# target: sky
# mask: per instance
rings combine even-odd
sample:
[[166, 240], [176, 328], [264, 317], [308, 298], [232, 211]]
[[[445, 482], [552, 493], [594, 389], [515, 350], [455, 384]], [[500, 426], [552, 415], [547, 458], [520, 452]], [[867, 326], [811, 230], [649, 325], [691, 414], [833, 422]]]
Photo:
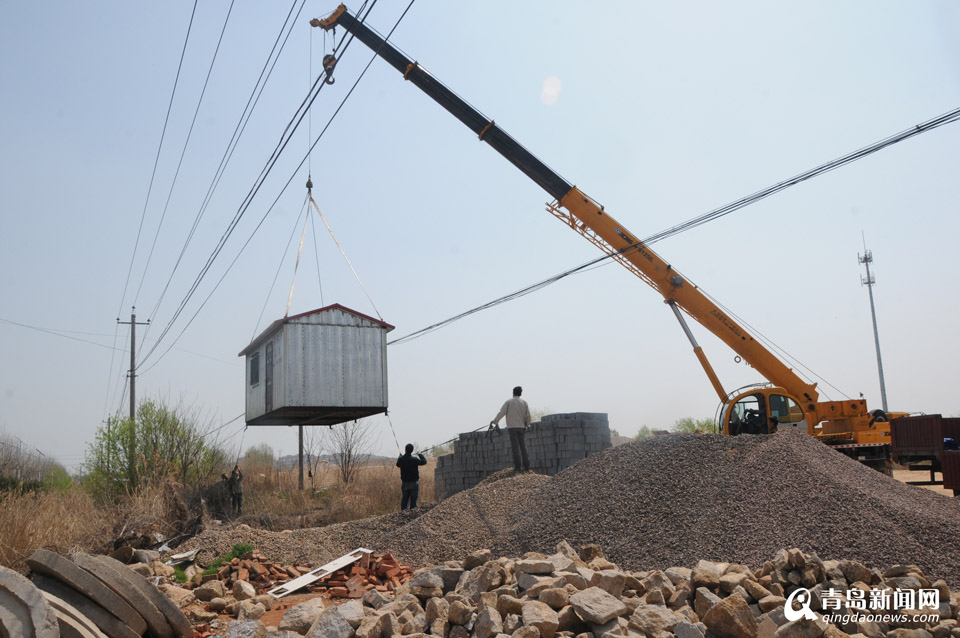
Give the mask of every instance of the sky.
[[[544, 210], [548, 195], [385, 63], [376, 59], [334, 116], [373, 53], [356, 41], [342, 51], [334, 83], [324, 88], [247, 207], [247, 196], [311, 85], [333, 40], [307, 23], [332, 12], [336, 3], [305, 2], [207, 206], [202, 204], [291, 6], [290, 2], [198, 2], [180, 73], [175, 83], [193, 4], [43, 2], [10, 4], [0, 28], [3, 98], [0, 102], [0, 353], [0, 430], [75, 469], [106, 418], [128, 410], [129, 326], [131, 307], [136, 306], [138, 359], [137, 396], [186, 406], [232, 447], [266, 443], [284, 455], [297, 450], [296, 427], [244, 427], [244, 369], [237, 353], [286, 309], [292, 281], [291, 314], [337, 303], [388, 321], [400, 337], [593, 259], [599, 252]], [[596, 199], [636, 236], [646, 237], [960, 106], [960, 6], [950, 2], [570, 2], [555, 0], [456, 2], [415, 0], [390, 40], [569, 181]], [[958, 414], [958, 222], [960, 125], [951, 123], [653, 246], [667, 261], [817, 376], [823, 399], [865, 396], [871, 409], [881, 404], [869, 303], [857, 255], [872, 249], [876, 307], [889, 407], [901, 411]], [[606, 264], [388, 350], [390, 418], [371, 418], [375, 451], [389, 455], [408, 440], [425, 447], [487, 424], [516, 384], [536, 412], [604, 412], [620, 434], [669, 427], [680, 417], [713, 418], [719, 402], [675, 319], [658, 294], [617, 264]], [[694, 332], [727, 390], [763, 380], [712, 335], [696, 324]], [[319, 219], [310, 222], [294, 279], [308, 169], [316, 200], [369, 294], [369, 300]], [[408, 2], [376, 2], [366, 23], [384, 34], [396, 24]], [[239, 211], [242, 215], [192, 296], [187, 295]]]

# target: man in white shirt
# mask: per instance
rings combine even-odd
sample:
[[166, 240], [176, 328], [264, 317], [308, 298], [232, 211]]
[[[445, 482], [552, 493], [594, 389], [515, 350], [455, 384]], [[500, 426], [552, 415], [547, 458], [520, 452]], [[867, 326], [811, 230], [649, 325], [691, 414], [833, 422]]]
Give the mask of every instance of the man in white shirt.
[[513, 397], [504, 403], [496, 417], [491, 421], [491, 425], [497, 425], [501, 418], [506, 417], [506, 427], [510, 437], [514, 466], [517, 471], [529, 471], [530, 467], [524, 439], [524, 435], [531, 423], [531, 415], [527, 402], [520, 398], [522, 393], [522, 387], [518, 386], [513, 389]]

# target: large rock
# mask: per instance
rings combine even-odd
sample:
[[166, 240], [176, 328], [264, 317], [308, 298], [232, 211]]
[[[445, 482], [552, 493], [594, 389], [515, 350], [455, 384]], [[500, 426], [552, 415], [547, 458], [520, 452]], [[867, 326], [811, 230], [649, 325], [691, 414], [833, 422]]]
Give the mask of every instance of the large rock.
[[239, 580], [233, 584], [232, 592], [233, 596], [236, 600], [241, 601], [252, 599], [256, 596], [256, 588], [247, 581]]
[[59, 638], [59, 627], [54, 611], [48, 606], [40, 591], [27, 579], [19, 573], [4, 567], [0, 567], [0, 610], [6, 611], [0, 619], [0, 626], [11, 636], [21, 635], [25, 638]]
[[249, 599], [248, 600], [240, 601], [239, 604], [237, 619], [241, 621], [250, 620], [256, 620], [262, 618], [266, 612], [265, 606], [261, 603], [257, 603]]
[[810, 620], [802, 619], [788, 623], [778, 628], [775, 634], [776, 638], [821, 638], [825, 633], [829, 625], [823, 618], [819, 617], [814, 620]]
[[[160, 591], [142, 576], [134, 572], [118, 561], [108, 556], [98, 556], [97, 559], [118, 571], [133, 585], [148, 597], [164, 616], [178, 638], [193, 638], [193, 629], [191, 623], [169, 596]], [[193, 596], [189, 591], [184, 590], [189, 596]]]
[[79, 592], [109, 612], [138, 635], [142, 635], [147, 630], [147, 624], [142, 616], [125, 601], [94, 576], [69, 560], [49, 550], [38, 549], [25, 561], [33, 572], [49, 577]]
[[206, 582], [192, 590], [197, 599], [201, 601], [208, 602], [214, 598], [224, 598], [228, 593], [227, 589], [222, 581], [215, 579]]
[[355, 634], [354, 628], [340, 612], [338, 608], [334, 607], [322, 612], [306, 634], [306, 638], [353, 638]]
[[476, 638], [493, 638], [502, 632], [502, 619], [499, 613], [492, 607], [486, 607], [477, 615], [474, 632]]
[[389, 638], [395, 633], [398, 633], [393, 630], [398, 628], [399, 624], [395, 615], [389, 612], [385, 613], [377, 613], [366, 616], [356, 631], [357, 638]]
[[476, 602], [480, 601], [480, 594], [496, 588], [503, 584], [505, 576], [504, 568], [496, 561], [489, 561], [470, 571], [464, 572], [457, 586], [455, 591], [464, 595]]
[[439, 573], [431, 570], [417, 572], [407, 583], [411, 593], [421, 599], [444, 596], [444, 582]]
[[265, 638], [267, 633], [266, 628], [259, 620], [243, 621], [233, 622], [229, 624], [227, 629], [226, 638]]
[[629, 618], [629, 626], [638, 629], [648, 635], [657, 635], [661, 632], [671, 632], [684, 618], [665, 607], [658, 605], [640, 604]]
[[570, 596], [569, 601], [577, 613], [584, 621], [598, 625], [603, 625], [624, 613], [627, 609], [626, 605], [620, 600], [599, 587], [591, 587]]
[[449, 605], [448, 616], [449, 622], [458, 625], [466, 625], [471, 619], [475, 611], [473, 607], [460, 600], [455, 600]]
[[738, 595], [732, 595], [712, 607], [701, 619], [715, 638], [756, 638], [758, 631], [758, 626], [757, 622], [744, 598]]
[[133, 584], [127, 576], [131, 571], [125, 567], [121, 570], [116, 569], [109, 563], [98, 560], [93, 557], [79, 551], [71, 557], [74, 563], [97, 578], [115, 593], [122, 598], [142, 616], [152, 634], [158, 638], [173, 638], [173, 630], [171, 626], [154, 602], [140, 589]]
[[522, 607], [522, 617], [524, 625], [533, 626], [537, 627], [542, 638], [551, 638], [556, 632], [559, 626], [559, 618], [557, 613], [547, 605], [539, 601], [526, 601]]
[[713, 593], [706, 587], [697, 587], [695, 594], [694, 609], [701, 619], [717, 604], [721, 602], [720, 597]]
[[136, 632], [111, 613], [86, 596], [56, 580], [39, 574], [34, 574], [33, 579], [34, 584], [43, 592], [49, 593], [70, 605], [80, 613], [88, 618], [105, 634], [110, 638], [140, 638], [141, 634]]
[[364, 616], [364, 609], [362, 603], [358, 600], [353, 599], [341, 604], [336, 607], [336, 611], [349, 623], [352, 628], [356, 629], [362, 621]]
[[480, 566], [490, 561], [492, 557], [492, 551], [489, 549], [482, 549], [471, 553], [463, 560], [463, 569], [468, 571]]
[[550, 560], [527, 559], [516, 561], [514, 570], [519, 573], [525, 573], [539, 575], [547, 575], [552, 573], [555, 568], [553, 563]]
[[[175, 605], [177, 609], [184, 609], [197, 602], [197, 598], [192, 591], [184, 588], [169, 584], [163, 583], [158, 586], [158, 590], [162, 593]], [[149, 586], [153, 586], [150, 582], [145, 580]], [[133, 572], [136, 576], [140, 575]]]
[[301, 635], [305, 635], [319, 618], [326, 607], [323, 599], [318, 597], [293, 606], [285, 612], [281, 621], [277, 629], [294, 631]]

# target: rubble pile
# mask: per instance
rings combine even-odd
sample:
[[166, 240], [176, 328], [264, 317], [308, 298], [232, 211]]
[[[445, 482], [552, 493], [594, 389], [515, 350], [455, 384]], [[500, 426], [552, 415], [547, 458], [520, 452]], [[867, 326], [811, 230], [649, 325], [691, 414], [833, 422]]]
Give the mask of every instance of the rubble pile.
[[319, 580], [309, 588], [313, 591], [324, 592], [335, 598], [360, 598], [372, 589], [382, 592], [394, 591], [411, 577], [410, 566], [401, 564], [390, 554], [373, 554], [359, 563], [342, 568]]
[[260, 589], [267, 589], [299, 577], [311, 571], [311, 567], [303, 565], [285, 565], [279, 562], [269, 560], [258, 550], [254, 549], [241, 558], [234, 558], [220, 567], [215, 574], [204, 576], [200, 574], [194, 577], [193, 582], [198, 585], [211, 580], [221, 580], [227, 588], [232, 588], [235, 583], [239, 581], [249, 582]]
[[960, 595], [941, 580], [930, 582], [915, 565], [898, 565], [882, 571], [851, 560], [821, 560], [816, 554], [782, 549], [755, 571], [742, 564], [702, 560], [693, 567], [672, 567], [664, 570], [626, 571], [606, 559], [598, 545], [587, 545], [576, 551], [563, 540], [552, 555], [529, 553], [518, 559], [493, 558], [490, 550], [477, 551], [460, 560], [420, 570], [392, 596], [372, 589], [362, 598], [335, 605], [317, 598], [287, 610], [278, 626], [264, 626], [259, 620], [231, 623], [226, 637], [307, 638], [388, 638], [399, 635], [414, 638], [753, 638], [953, 638], [960, 636]]

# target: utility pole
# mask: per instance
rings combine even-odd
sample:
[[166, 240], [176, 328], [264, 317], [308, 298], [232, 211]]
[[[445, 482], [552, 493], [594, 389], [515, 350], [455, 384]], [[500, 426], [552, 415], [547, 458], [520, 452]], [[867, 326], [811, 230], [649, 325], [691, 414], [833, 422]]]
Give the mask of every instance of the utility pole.
[[872, 288], [875, 283], [875, 278], [871, 272], [870, 265], [873, 261], [872, 252], [866, 248], [865, 239], [864, 237], [864, 252], [862, 256], [858, 253], [858, 259], [859, 263], [864, 264], [866, 269], [866, 276], [861, 278], [862, 285], [866, 285], [868, 288], [876, 351], [878, 369], [883, 412], [888, 412], [888, 408], [885, 385], [879, 339], [878, 328], [873, 295]]
[[298, 487], [302, 492], [304, 488], [303, 445], [303, 425], [298, 425], [298, 474], [299, 472]]
[[[134, 422], [136, 411], [135, 382], [136, 376], [135, 372], [136, 368], [136, 352], [135, 329], [138, 324], [136, 320], [135, 305], [131, 310], [131, 317], [130, 322], [121, 322], [118, 316], [117, 321], [118, 324], [131, 326], [130, 335], [131, 335], [130, 354], [130, 368], [128, 373], [130, 386], [130, 420]], [[139, 325], [149, 325], [151, 321], [147, 320], [146, 322], [140, 322]]]

